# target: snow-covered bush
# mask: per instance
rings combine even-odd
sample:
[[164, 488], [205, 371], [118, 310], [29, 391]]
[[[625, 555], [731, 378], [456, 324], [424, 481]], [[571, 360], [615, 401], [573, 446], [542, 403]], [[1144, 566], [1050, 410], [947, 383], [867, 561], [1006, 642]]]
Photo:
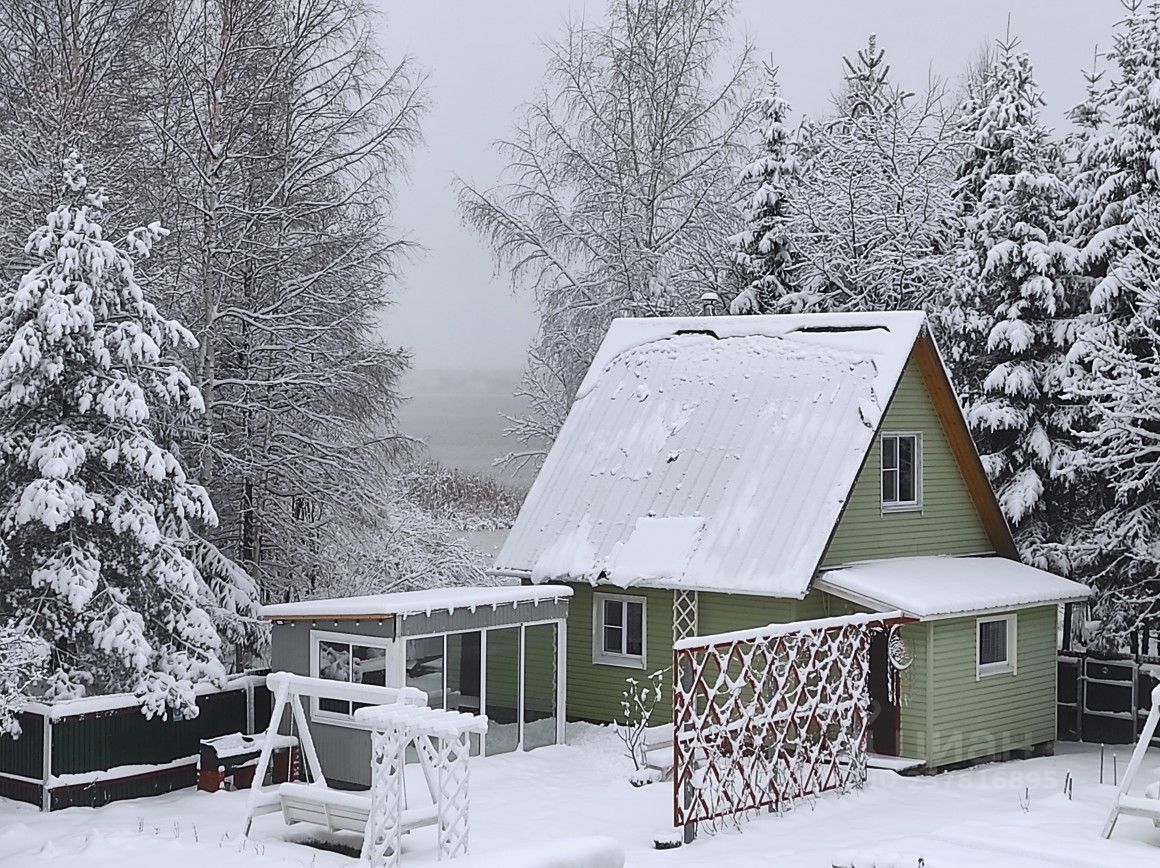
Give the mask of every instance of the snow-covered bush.
[[[166, 233], [157, 223], [130, 232], [119, 244], [105, 238], [101, 222], [106, 196], [89, 190], [83, 167], [75, 154], [65, 161], [62, 202], [30, 237], [25, 251], [34, 264], [16, 284], [0, 293], [0, 591], [3, 608], [32, 639], [51, 648], [51, 673], [41, 686], [48, 698], [77, 696], [92, 691], [129, 691], [140, 695], [145, 716], [164, 715], [170, 709], [196, 716], [195, 683], [224, 680], [223, 644], [213, 615], [224, 611], [255, 626], [253, 586], [228, 581], [211, 584], [198, 566], [210, 566], [196, 538], [198, 526], [212, 526], [217, 518], [205, 489], [191, 478], [166, 432], [203, 408], [201, 395], [178, 360], [178, 353], [197, 344], [185, 327], [160, 315], [136, 281], [135, 266]], [[240, 629], [234, 637], [245, 638], [257, 630]]]
[[20, 726], [16, 717], [28, 698], [28, 690], [32, 683], [43, 675], [48, 654], [48, 650], [44, 643], [24, 630], [0, 627], [0, 733], [15, 736], [20, 735]]

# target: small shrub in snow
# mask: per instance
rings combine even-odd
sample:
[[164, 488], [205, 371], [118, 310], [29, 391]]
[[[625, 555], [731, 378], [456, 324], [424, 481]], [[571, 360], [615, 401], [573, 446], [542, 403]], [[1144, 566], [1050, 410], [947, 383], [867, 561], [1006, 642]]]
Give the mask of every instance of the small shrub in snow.
[[[645, 735], [650, 723], [654, 709], [662, 698], [664, 678], [669, 669], [653, 672], [644, 682], [632, 677], [627, 677], [621, 699], [622, 720], [617, 720], [617, 733], [625, 746], [627, 754], [632, 760], [637, 773], [645, 768]], [[642, 785], [633, 780], [636, 786]]]

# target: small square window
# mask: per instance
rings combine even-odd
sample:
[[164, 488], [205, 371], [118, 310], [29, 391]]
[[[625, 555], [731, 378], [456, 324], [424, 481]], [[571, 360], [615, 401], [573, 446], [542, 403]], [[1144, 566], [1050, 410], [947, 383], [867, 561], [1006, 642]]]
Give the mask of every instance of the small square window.
[[905, 434], [889, 433], [882, 436], [881, 445], [881, 491], [882, 505], [885, 510], [921, 509], [921, 436], [917, 434]]
[[593, 651], [593, 662], [635, 668], [644, 668], [645, 602], [643, 598], [620, 595], [596, 594], [594, 598]]
[[1014, 673], [1016, 669], [1016, 614], [977, 619], [976, 653], [977, 657], [977, 677]]

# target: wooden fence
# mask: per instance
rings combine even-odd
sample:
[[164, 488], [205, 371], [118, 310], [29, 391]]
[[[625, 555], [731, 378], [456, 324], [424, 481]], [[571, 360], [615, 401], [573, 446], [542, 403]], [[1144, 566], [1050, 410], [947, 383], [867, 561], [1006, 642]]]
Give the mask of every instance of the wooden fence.
[[190, 718], [147, 719], [141, 714], [139, 700], [128, 694], [94, 697], [52, 704], [30, 703], [18, 717], [23, 731], [18, 739], [0, 735], [0, 796], [39, 805], [44, 811], [74, 806], [98, 806], [117, 800], [159, 794], [194, 785], [201, 739], [237, 732], [252, 733], [265, 730], [269, 723], [271, 700], [262, 675], [247, 675], [232, 679], [222, 691], [198, 691], [198, 716]]

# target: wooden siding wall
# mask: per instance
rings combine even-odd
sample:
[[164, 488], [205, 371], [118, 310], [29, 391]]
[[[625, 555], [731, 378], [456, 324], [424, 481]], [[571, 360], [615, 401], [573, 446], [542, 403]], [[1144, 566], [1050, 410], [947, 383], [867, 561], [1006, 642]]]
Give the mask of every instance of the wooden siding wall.
[[883, 422], [881, 431], [922, 432], [923, 508], [919, 511], [883, 513], [881, 509], [880, 446], [876, 441], [869, 454], [822, 562], [826, 566], [880, 558], [942, 554], [975, 554], [993, 551], [993, 546], [979, 517], [916, 364], [912, 360], [906, 368]]
[[[644, 670], [593, 663], [592, 615], [593, 611], [593, 588], [586, 584], [573, 584], [574, 593], [569, 606], [567, 656], [567, 716], [572, 719], [608, 722], [620, 716], [620, 700], [627, 676], [642, 680], [655, 671], [672, 667], [672, 591], [648, 589], [627, 590], [611, 587], [601, 587], [594, 590], [644, 597], [646, 601], [646, 666]], [[655, 710], [653, 723], [661, 723], [671, 721], [671, 694], [668, 677], [662, 701]]]
[[912, 658], [912, 664], [899, 675], [899, 694], [900, 736], [899, 751], [900, 755], [917, 759], [927, 759], [927, 747], [930, 741], [928, 729], [929, 714], [930, 635], [931, 623], [904, 625], [901, 630], [901, 635]]
[[[626, 677], [640, 678], [672, 664], [672, 593], [662, 590], [599, 588], [594, 590], [646, 598], [646, 670], [632, 669], [593, 663], [592, 608], [593, 587], [573, 584], [574, 594], [569, 609], [567, 712], [569, 718], [611, 722], [621, 715], [620, 701]], [[796, 600], [732, 594], [700, 593], [698, 600], [698, 634], [703, 635], [759, 627], [769, 624], [848, 614], [858, 610], [853, 604], [813, 590], [804, 600]], [[667, 677], [664, 699], [655, 712], [654, 723], [668, 721], [671, 717], [670, 681]]]
[[976, 679], [976, 617], [930, 622], [932, 648], [930, 682], [932, 693], [930, 706], [929, 743], [924, 754], [932, 766], [943, 766], [1053, 741], [1056, 734], [1056, 606], [1047, 606], [1017, 611], [1017, 674], [994, 675]]

